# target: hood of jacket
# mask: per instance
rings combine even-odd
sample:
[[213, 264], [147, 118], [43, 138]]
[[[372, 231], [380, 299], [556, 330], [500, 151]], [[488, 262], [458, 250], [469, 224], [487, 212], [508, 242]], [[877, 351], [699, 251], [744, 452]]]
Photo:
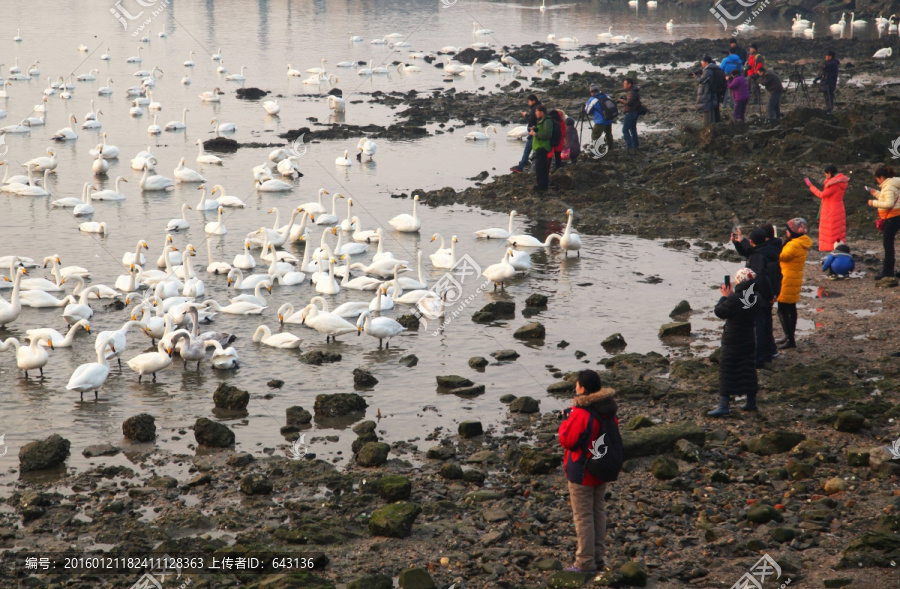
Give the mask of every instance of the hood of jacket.
[[798, 245], [806, 250], [810, 249], [813, 243], [810, 237], [806, 233], [798, 236], [791, 239], [790, 243]]
[[900, 191], [900, 177], [891, 177], [893, 178], [888, 178], [883, 181], [879, 187], [883, 190], [885, 187], [890, 186], [894, 188], [894, 189]]
[[825, 182], [825, 186], [837, 185], [844, 184], [849, 184], [849, 178], [840, 173], [835, 176], [829, 179]]
[[617, 405], [613, 397], [615, 391], [611, 388], [602, 388], [593, 394], [577, 395], [573, 402], [573, 406], [586, 409], [590, 408], [599, 413], [604, 414], [617, 414]]

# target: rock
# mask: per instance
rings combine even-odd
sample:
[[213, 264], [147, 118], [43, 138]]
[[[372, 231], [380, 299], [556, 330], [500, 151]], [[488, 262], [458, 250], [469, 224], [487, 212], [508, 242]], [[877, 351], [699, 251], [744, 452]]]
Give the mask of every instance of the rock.
[[876, 287], [883, 288], [890, 288], [897, 287], [900, 282], [898, 282], [898, 278], [892, 276], [890, 277], [884, 277], [875, 282]]
[[532, 308], [545, 308], [548, 303], [548, 297], [545, 295], [534, 293], [527, 298], [525, 302], [527, 307]]
[[495, 463], [499, 461], [499, 457], [496, 452], [489, 449], [482, 449], [472, 454], [466, 458], [466, 462], [471, 464], [482, 463]]
[[485, 534], [481, 537], [481, 544], [486, 547], [499, 543], [508, 538], [508, 533], [502, 529], [489, 532]]
[[474, 385], [474, 386], [454, 388], [447, 391], [451, 394], [456, 395], [462, 397], [473, 397], [485, 393], [485, 385]]
[[417, 365], [418, 361], [418, 357], [414, 354], [410, 354], [402, 357], [399, 361], [399, 364], [406, 367], [412, 367]]
[[495, 316], [491, 313], [486, 312], [482, 311], [479, 311], [472, 315], [472, 320], [477, 323], [489, 323], [495, 320]]
[[109, 444], [101, 444], [89, 446], [83, 449], [82, 454], [84, 457], [89, 458], [101, 456], [113, 456], [119, 453], [122, 450], [116, 446]]
[[376, 484], [376, 492], [381, 498], [390, 503], [409, 499], [412, 486], [410, 481], [406, 476], [400, 475], [389, 475], [378, 480]]
[[463, 480], [474, 484], [480, 486], [484, 484], [485, 476], [484, 472], [476, 469], [471, 469], [463, 471]]
[[575, 392], [575, 382], [564, 380], [553, 383], [547, 387], [547, 392], [553, 394], [569, 394]]
[[563, 569], [563, 563], [557, 559], [550, 557], [545, 557], [534, 561], [533, 567], [540, 571], [559, 571]]
[[648, 576], [646, 571], [643, 566], [636, 562], [629, 562], [622, 566], [619, 571], [622, 576], [622, 583], [627, 586], [637, 586], [641, 587], [646, 586]]
[[478, 356], [480, 357], [473, 357], [469, 359], [468, 364], [470, 367], [477, 370], [482, 369], [490, 363], [486, 358]]
[[607, 353], [612, 353], [623, 350], [628, 346], [622, 334], [617, 332], [609, 336], [602, 341], [601, 345]]
[[749, 451], [762, 456], [768, 456], [787, 452], [806, 439], [806, 436], [797, 432], [793, 432], [781, 430], [776, 430], [751, 439], [746, 445]]
[[314, 350], [304, 353], [299, 356], [299, 361], [306, 364], [319, 366], [325, 363], [333, 363], [341, 361], [342, 357], [341, 354], [318, 350]]
[[881, 476], [891, 476], [900, 475], [900, 460], [896, 460], [893, 454], [885, 446], [880, 446], [869, 450], [869, 467], [875, 473]]
[[854, 582], [854, 578], [850, 577], [841, 577], [839, 578], [823, 579], [823, 586], [827, 589], [834, 589], [849, 586]]
[[677, 457], [687, 462], [699, 462], [701, 457], [701, 451], [700, 447], [684, 439], [676, 441], [674, 452]]
[[864, 467], [869, 465], [870, 457], [869, 451], [863, 448], [847, 448], [845, 451], [848, 465], [852, 467]]
[[793, 460], [788, 463], [787, 468], [790, 475], [793, 480], [798, 480], [810, 478], [815, 474], [815, 464], [811, 462]]
[[470, 387], [475, 384], [467, 378], [456, 375], [447, 375], [445, 376], [436, 376], [437, 385], [442, 388], [453, 389], [457, 388]]
[[497, 491], [491, 490], [480, 490], [468, 493], [465, 497], [465, 501], [471, 503], [476, 503], [499, 500], [504, 496]]
[[513, 318], [515, 315], [515, 302], [509, 301], [494, 301], [484, 306], [479, 312], [489, 314], [496, 318]]
[[436, 446], [429, 449], [426, 453], [426, 458], [431, 459], [446, 460], [455, 456], [455, 448], [447, 446]]
[[732, 481], [730, 475], [726, 472], [719, 470], [711, 472], [709, 476], [709, 481], [712, 483], [724, 484], [728, 484]]
[[369, 521], [369, 530], [372, 535], [399, 538], [408, 537], [411, 533], [413, 524], [423, 509], [418, 505], [404, 501], [400, 501], [374, 511]]
[[463, 470], [458, 464], [450, 462], [444, 462], [437, 473], [443, 478], [449, 480], [459, 480], [463, 478]]
[[651, 472], [654, 477], [660, 480], [669, 480], [678, 476], [679, 472], [678, 466], [675, 461], [663, 456], [660, 456], [655, 459], [651, 467]]
[[377, 574], [360, 577], [347, 584], [346, 589], [393, 589], [393, 581], [390, 576], [382, 574]]
[[519, 397], [510, 403], [509, 410], [514, 413], [535, 413], [539, 412], [540, 401], [534, 399], [528, 396], [522, 396], [524, 397]]
[[511, 394], [504, 394], [499, 398], [500, 402], [507, 404], [508, 404], [512, 402], [517, 398], [515, 395]]
[[482, 510], [482, 515], [487, 522], [494, 523], [509, 520], [509, 514], [504, 509], [497, 507], [490, 507]]
[[562, 455], [534, 449], [523, 449], [521, 457], [519, 461], [519, 467], [522, 473], [530, 475], [538, 475], [549, 474], [555, 470], [562, 462]]
[[353, 426], [352, 431], [358, 435], [361, 435], [369, 433], [374, 433], [376, 429], [377, 425], [375, 421], [370, 420], [366, 420], [359, 423]]
[[177, 479], [171, 476], [166, 475], [152, 478], [148, 481], [147, 485], [152, 488], [169, 489], [177, 487], [178, 483]]
[[565, 571], [558, 571], [550, 576], [547, 580], [547, 586], [552, 589], [577, 588], [581, 587], [587, 583], [594, 575], [591, 574]]
[[867, 567], [894, 568], [896, 564], [896, 559], [900, 553], [900, 535], [895, 532], [891, 533], [869, 531], [851, 540], [844, 550], [840, 560], [835, 568], [840, 569]]
[[70, 453], [70, 442], [57, 434], [53, 434], [42, 441], [31, 442], [20, 448], [19, 455], [20, 472], [26, 472], [47, 469], [64, 463]]
[[225, 448], [234, 446], [235, 442], [235, 434], [224, 424], [212, 421], [206, 418], [199, 418], [195, 423], [193, 428], [195, 438], [198, 444], [209, 447], [220, 448]]
[[250, 397], [249, 392], [238, 388], [223, 382], [216, 389], [213, 396], [215, 407], [220, 409], [233, 410], [245, 410], [249, 403]]
[[357, 463], [362, 466], [367, 467], [375, 467], [383, 465], [387, 461], [387, 457], [391, 447], [387, 443], [379, 442], [367, 442], [360, 450], [357, 456]]
[[800, 534], [796, 530], [789, 528], [778, 527], [771, 530], [770, 534], [772, 538], [776, 541], [780, 543], [784, 543], [789, 542]]
[[265, 91], [254, 87], [248, 88], [237, 88], [236, 93], [237, 98], [242, 99], [246, 99], [257, 100], [269, 94], [269, 91]]
[[354, 384], [359, 387], [372, 387], [378, 383], [378, 381], [370, 371], [360, 368], [353, 369]]
[[189, 480], [185, 485], [185, 486], [189, 488], [193, 488], [199, 486], [210, 484], [212, 481], [212, 476], [208, 473], [202, 473]]
[[377, 434], [373, 431], [361, 433], [352, 443], [351, 448], [353, 454], [357, 455], [362, 448], [362, 447], [371, 442], [378, 442], [379, 440]]
[[771, 506], [766, 504], [758, 503], [751, 507], [747, 511], [747, 519], [752, 522], [757, 523], [767, 523], [774, 520], [781, 521], [782, 518], [778, 511]]
[[230, 455], [226, 462], [229, 466], [237, 468], [242, 468], [246, 466], [255, 461], [255, 457], [252, 454], [245, 452]]
[[540, 322], [532, 322], [521, 327], [514, 332], [514, 337], [518, 339], [531, 340], [545, 339], [546, 329]]
[[670, 313], [669, 316], [673, 318], [685, 315], [689, 313], [692, 310], [690, 305], [687, 300], [683, 300], [678, 303]]
[[837, 414], [834, 424], [834, 429], [841, 432], [854, 433], [859, 431], [865, 426], [865, 417], [856, 411], [842, 411]]
[[286, 409], [286, 424], [295, 426], [307, 424], [311, 422], [313, 417], [311, 413], [300, 406], [293, 406]]
[[472, 438], [483, 434], [483, 427], [481, 422], [476, 420], [468, 420], [459, 423], [458, 428], [458, 433], [465, 438]]
[[490, 354], [494, 358], [499, 361], [511, 361], [517, 359], [520, 355], [516, 350], [512, 349], [503, 349], [494, 352]]
[[203, 143], [204, 148], [208, 151], [227, 153], [232, 153], [236, 152], [240, 145], [236, 140], [229, 138], [219, 136], [211, 139], [205, 140]]
[[321, 394], [316, 396], [314, 410], [316, 416], [323, 417], [340, 417], [357, 412], [364, 412], [368, 406], [365, 400], [359, 395], [355, 393], [335, 393], [333, 394]]
[[139, 442], [148, 442], [153, 441], [156, 437], [155, 418], [151, 415], [146, 413], [142, 413], [126, 419], [122, 426], [123, 436], [127, 439]]
[[404, 589], [436, 589], [436, 585], [427, 571], [421, 568], [409, 568], [401, 571], [399, 577], [398, 586]]
[[624, 429], [628, 430], [633, 431], [644, 428], [651, 427], [656, 425], [649, 417], [642, 415], [638, 415], [633, 418], [626, 424]]
[[420, 320], [418, 316], [414, 314], [407, 314], [401, 316], [396, 319], [400, 324], [408, 330], [418, 330], [420, 324]]
[[679, 322], [667, 323], [662, 325], [659, 330], [658, 337], [663, 338], [675, 336], [690, 336], [691, 332], [691, 326], [690, 322], [679, 321]]
[[843, 492], [847, 490], [847, 483], [842, 478], [838, 477], [834, 477], [826, 481], [823, 488], [828, 495], [831, 495]]
[[277, 379], [273, 379], [271, 380], [270, 380], [266, 383], [268, 387], [278, 389], [282, 388], [285, 384], [283, 380]]
[[701, 446], [705, 443], [705, 431], [692, 422], [685, 421], [671, 424], [660, 425], [631, 432], [623, 430], [622, 434], [625, 456], [630, 459], [646, 456], [655, 456], [673, 451], [675, 443], [680, 439], [684, 439]]

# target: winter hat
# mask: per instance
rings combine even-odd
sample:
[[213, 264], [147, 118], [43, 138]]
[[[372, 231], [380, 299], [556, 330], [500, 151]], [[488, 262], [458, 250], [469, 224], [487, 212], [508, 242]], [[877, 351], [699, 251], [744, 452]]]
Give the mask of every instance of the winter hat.
[[756, 43], [751, 43], [750, 45], [749, 43], [749, 48], [751, 48], [755, 50], [759, 49], [758, 48]]
[[767, 235], [765, 229], [758, 227], [753, 229], [752, 229], [748, 236], [749, 240], [755, 244], [760, 245], [767, 241]]
[[565, 121], [566, 125], [568, 126], [572, 126], [575, 124], [575, 120], [571, 117], [567, 117]]
[[807, 230], [807, 223], [805, 219], [799, 217], [790, 220], [787, 224], [787, 228], [790, 233], [795, 236], [806, 234]]
[[752, 280], [756, 278], [755, 272], [749, 268], [744, 267], [737, 271], [734, 277], [734, 281], [735, 285], [739, 284], [748, 280]]
[[839, 252], [843, 253], [850, 254], [850, 250], [849, 246], [845, 243], [841, 241], [836, 241], [834, 244], [834, 252]]
[[600, 92], [600, 89], [598, 85], [596, 84], [591, 84], [590, 87], [590, 92], [592, 93], [596, 92]]

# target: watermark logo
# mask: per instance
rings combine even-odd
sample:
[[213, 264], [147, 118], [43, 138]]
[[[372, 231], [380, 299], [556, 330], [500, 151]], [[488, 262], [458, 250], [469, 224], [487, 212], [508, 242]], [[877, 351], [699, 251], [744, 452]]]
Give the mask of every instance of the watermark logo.
[[[417, 307], [418, 311], [415, 315], [419, 318], [424, 330], [428, 330], [428, 320], [436, 320], [444, 316], [443, 324], [431, 335], [437, 335], [462, 312], [477, 296], [488, 288], [491, 284], [489, 280], [485, 280], [476, 288], [475, 292], [464, 298], [464, 285], [469, 277], [476, 279], [481, 275], [482, 270], [478, 263], [466, 253], [456, 261], [452, 268], [440, 277], [437, 282], [428, 289], [429, 294], [421, 299]], [[451, 314], [445, 314], [449, 307], [454, 307]]]
[[[137, 27], [132, 34], [133, 37], [138, 35], [153, 19], [161, 13], [163, 9], [169, 6], [171, 0], [133, 0], [137, 5], [141, 7], [136, 13], [127, 9], [122, 5], [124, 0], [117, 0], [113, 6], [109, 11], [123, 27], [124, 32], [129, 30], [129, 24]], [[150, 10], [142, 10], [146, 8]]]
[[[745, 14], [745, 10], [740, 9], [734, 14], [723, 6], [723, 0], [717, 0], [713, 6], [709, 10], [712, 15], [722, 24], [724, 29], [727, 30], [730, 23], [736, 21]], [[771, 0], [765, 0], [761, 2], [758, 0], [734, 0], [743, 8], [750, 9], [749, 14], [741, 24], [735, 27], [739, 33], [741, 26], [747, 26], [761, 13]]]
[[[893, 444], [893, 445], [887, 448], [892, 455], [892, 459], [900, 459], [900, 438], [896, 439]], [[0, 437], [0, 443], [2, 443], [2, 437]]]
[[[167, 554], [157, 559], [153, 559], [159, 561], [162, 567], [143, 574], [129, 589], [162, 589], [167, 582], [171, 587], [181, 579], [182, 575], [182, 571], [180, 566], [176, 567], [179, 559], [174, 559]], [[193, 582], [190, 578], [185, 577], [184, 581], [180, 584], [179, 589], [184, 589]]]
[[[781, 578], [782, 572], [780, 565], [769, 555], [765, 553], [754, 566], [737, 581], [730, 589], [763, 589], [768, 577], [774, 577], [770, 580], [776, 582]], [[780, 589], [784, 589], [791, 583], [791, 579], [788, 578], [780, 585]]]
[[305, 433], [292, 443], [290, 448], [291, 460], [300, 460], [305, 457], [308, 453], [309, 448], [305, 443]]
[[608, 153], [609, 147], [605, 140], [603, 136], [594, 141], [591, 145], [589, 149], [594, 159], [600, 159]]
[[754, 292], [755, 282], [741, 295], [740, 300], [743, 304], [743, 309], [749, 309], [755, 305], [758, 300], [758, 296]]
[[[605, 432], [595, 440], [590, 449], [590, 452], [592, 456], [592, 459], [601, 459], [608, 453], [608, 448], [605, 444]], [[602, 446], [602, 454], [600, 450]]]
[[5, 134], [0, 134], [0, 157], [4, 157], [8, 152], [8, 147], [5, 143]]
[[297, 138], [291, 142], [289, 150], [293, 157], [301, 157], [306, 154], [308, 148], [306, 143], [304, 143], [304, 138], [305, 132]]
[[892, 154], [892, 159], [900, 159], [900, 136], [898, 136], [892, 143], [888, 151]]
[[[5, 434], [1, 435], [0, 436], [0, 446], [2, 446], [2, 453], [0, 453], [0, 458], [3, 458], [8, 452], [8, 446], [5, 445], [4, 437], [5, 439]], [[0, 139], [2, 139], [2, 136], [0, 136]], [[900, 443], [900, 440], [898, 440], [898, 443]]]
[[443, 8], [448, 8], [456, 4], [458, 0], [440, 0], [440, 4], [441, 3]]

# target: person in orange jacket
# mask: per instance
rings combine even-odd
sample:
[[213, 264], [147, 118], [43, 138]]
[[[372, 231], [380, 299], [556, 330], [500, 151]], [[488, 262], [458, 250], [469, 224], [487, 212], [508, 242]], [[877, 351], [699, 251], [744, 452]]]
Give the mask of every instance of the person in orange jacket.
[[829, 165], [824, 169], [825, 179], [823, 189], [819, 190], [808, 178], [804, 179], [811, 192], [822, 200], [819, 218], [819, 233], [818, 238], [820, 251], [831, 251], [834, 242], [846, 242], [846, 216], [844, 204], [844, 196], [849, 184], [849, 178], [838, 172], [837, 166]]
[[[591, 412], [604, 416], [617, 415], [617, 405], [613, 398], [614, 391], [609, 388], [603, 388], [599, 374], [592, 370], [584, 370], [579, 373], [576, 383], [576, 396], [565, 420], [559, 427], [559, 440], [565, 450], [564, 465], [573, 512], [577, 538], [576, 560], [574, 565], [564, 570], [578, 572], [593, 572], [603, 568], [606, 536], [606, 521], [605, 500], [606, 482], [595, 478], [585, 470], [588, 457], [587, 442], [596, 439], [601, 435], [602, 423], [597, 419], [591, 419]], [[586, 433], [589, 423], [592, 431]], [[617, 416], [614, 423], [619, 424]]]

